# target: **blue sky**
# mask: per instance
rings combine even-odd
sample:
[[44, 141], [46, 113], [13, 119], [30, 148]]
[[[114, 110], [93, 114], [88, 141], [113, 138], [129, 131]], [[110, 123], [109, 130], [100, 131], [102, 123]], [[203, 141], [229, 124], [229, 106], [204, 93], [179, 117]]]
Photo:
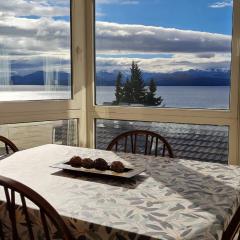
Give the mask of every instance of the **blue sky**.
[[[111, 3], [113, 4], [106, 4], [107, 2], [100, 0], [96, 0], [96, 9], [99, 14], [98, 15], [97, 20], [131, 24], [138, 24], [176, 28], [181, 29], [201, 31], [226, 34], [230, 35], [232, 30], [231, 27], [232, 9], [229, 5], [230, 1], [226, 0], [219, 0], [219, 2], [215, 0], [148, 0], [128, 1], [124, 4], [116, 4], [116, 0]], [[220, 5], [218, 8], [216, 4]]]
[[231, 51], [232, 15], [232, 0], [96, 0], [96, 34], [97, 70], [110, 71], [128, 70], [130, 65], [133, 60], [138, 62], [143, 70], [153, 72], [163, 72], [186, 71], [192, 69], [204, 70], [213, 69], [226, 71], [230, 69]]

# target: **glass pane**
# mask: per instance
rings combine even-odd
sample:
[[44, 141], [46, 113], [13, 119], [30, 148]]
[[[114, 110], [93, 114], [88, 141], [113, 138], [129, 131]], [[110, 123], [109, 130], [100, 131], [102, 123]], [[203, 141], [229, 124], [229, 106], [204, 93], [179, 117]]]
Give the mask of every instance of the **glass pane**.
[[70, 9], [70, 0], [60, 1], [50, 0], [36, 1], [21, 0], [23, 1], [13, 0], [1, 1], [0, 6], [1, 11], [0, 18], [0, 101], [40, 100], [55, 99], [71, 99], [71, 57]]
[[229, 109], [230, 78], [232, 27], [232, 1], [226, 1], [222, 3], [216, 0], [157, 0], [151, 1], [147, 0], [109, 1], [95, 0], [96, 6], [96, 26], [95, 33], [96, 55], [96, 105], [117, 105], [176, 108], [192, 108]]
[[221, 163], [228, 164], [228, 145], [229, 141], [228, 132], [228, 126], [198, 125], [183, 124], [167, 123], [145, 122], [128, 121], [106, 120], [99, 120], [96, 121], [96, 148], [102, 149], [106, 149], [111, 140], [118, 135], [127, 131], [136, 129], [149, 130], [157, 133], [164, 137], [168, 141], [172, 148], [174, 157], [188, 159]]
[[[71, 119], [69, 120], [48, 121], [42, 122], [20, 123], [16, 124], [12, 124], [0, 125], [0, 135], [1, 135], [9, 139], [20, 149], [25, 149], [42, 145], [47, 144], [58, 144], [74, 146], [78, 146], [78, 136], [77, 132], [78, 120], [76, 119]], [[0, 142], [0, 149], [4, 147]]]

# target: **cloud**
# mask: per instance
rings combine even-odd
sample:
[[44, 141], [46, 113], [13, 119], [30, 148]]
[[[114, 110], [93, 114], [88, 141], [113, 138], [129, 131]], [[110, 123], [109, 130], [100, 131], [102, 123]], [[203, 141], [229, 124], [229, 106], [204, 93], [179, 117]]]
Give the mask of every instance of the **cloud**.
[[142, 70], [148, 72], [152, 72], [159, 73], [157, 72], [166, 73], [180, 71], [186, 71], [192, 69], [204, 70], [213, 69], [229, 70], [231, 58], [231, 54], [216, 54], [210, 58], [200, 58], [193, 54], [176, 54], [170, 58], [154, 58], [150, 59], [138, 58], [130, 58], [125, 57], [117, 58], [97, 57], [97, 71], [108, 71], [106, 72], [121, 71], [125, 72], [129, 71], [129, 67], [133, 60], [137, 62]]
[[[69, 3], [67, 5], [65, 0], [54, 1], [52, 0], [41, 0], [37, 1], [21, 0], [0, 1], [0, 62], [5, 60], [10, 61], [12, 74], [27, 74], [36, 71], [43, 70], [43, 68], [46, 63], [47, 59], [51, 59], [52, 63], [61, 65], [62, 70], [70, 71], [70, 67], [69, 63], [70, 59], [70, 23], [64, 19], [54, 19], [54, 17], [62, 16], [60, 17], [69, 16]], [[33, 18], [29, 16], [35, 16], [38, 18]]]
[[219, 8], [232, 7], [233, 5], [233, 1], [231, 0], [224, 0], [226, 1], [216, 2], [208, 6], [211, 8]]
[[101, 17], [107, 16], [106, 15], [101, 9], [101, 5], [135, 5], [139, 4], [139, 1], [135, 0], [96, 0], [96, 16], [100, 18]]
[[134, 5], [139, 4], [139, 1], [135, 0], [96, 0], [96, 3], [97, 5], [102, 4], [113, 4], [128, 5]]
[[61, 58], [53, 57], [49, 58], [45, 57], [39, 57], [34, 57], [21, 59], [24, 61], [20, 61], [16, 60], [11, 61], [11, 73], [14, 75], [20, 75], [22, 76], [30, 74], [33, 72], [46, 70], [45, 69], [48, 67], [54, 67], [55, 69], [59, 69], [59, 71], [69, 72], [70, 73], [71, 72], [69, 58], [68, 60], [64, 60]]
[[30, 53], [41, 54], [44, 52], [59, 52], [60, 55], [65, 49], [69, 51], [70, 43], [70, 30], [69, 23], [64, 21], [56, 21], [52, 19], [47, 18], [33, 19], [24, 18], [8, 17], [0, 17], [0, 47], [2, 44], [2, 48], [8, 49], [9, 52], [13, 54], [16, 52], [22, 53], [22, 55], [27, 55], [30, 51]]
[[[70, 57], [70, 23], [64, 20], [57, 20], [52, 17], [59, 16], [69, 16], [70, 14], [69, 2], [65, 0], [58, 0], [57, 2], [52, 0], [41, 0], [37, 1], [23, 0], [9, 0], [0, 2], [0, 49], [6, 49], [10, 55], [9, 58], [17, 58], [35, 56], [61, 56], [64, 58]], [[31, 18], [28, 16], [39, 16], [35, 19]]]
[[96, 27], [96, 47], [98, 52], [127, 53], [161, 53], [165, 52], [170, 53], [180, 53], [184, 52], [187, 53], [218, 52], [231, 52], [231, 36], [227, 35], [197, 31], [174, 29], [176, 28], [168, 28], [139, 25], [133, 25], [103, 22], [97, 22]]
[[[109, 72], [118, 71], [129, 71], [129, 67], [133, 60], [137, 62], [143, 71], [152, 72], [159, 72], [166, 73], [180, 71], [186, 71], [192, 69], [204, 70], [213, 69], [229, 70], [231, 59], [231, 36], [227, 35], [205, 32], [158, 27], [138, 25], [132, 25], [103, 22], [97, 22], [96, 27], [96, 38], [97, 58], [97, 71], [105, 71]], [[163, 54], [170, 54], [169, 57], [158, 57]], [[150, 54], [153, 58], [148, 58]], [[131, 55], [135, 55], [133, 58]], [[110, 57], [111, 55], [115, 57]]]
[[215, 57], [215, 53], [200, 53], [195, 55], [197, 56], [195, 57], [202, 58], [211, 58]]
[[[229, 69], [231, 45], [231, 36], [220, 34], [170, 28], [157, 27], [151, 26], [122, 24], [105, 22], [96, 22], [96, 38], [97, 54], [102, 54], [107, 57], [97, 57], [97, 70], [104, 70], [108, 71], [121, 70], [128, 70], [132, 60], [138, 61], [143, 70], [155, 72], [165, 72], [178, 71], [192, 69], [201, 69], [214, 68]], [[64, 20], [53, 18], [57, 16], [69, 16], [69, 6], [67, 6], [65, 0], [54, 1], [50, 0], [31, 1], [27, 0], [10, 0], [6, 1], [0, 1], [0, 50], [5, 48], [5, 52], [0, 52], [0, 60], [6, 58], [5, 55], [9, 54], [8, 58], [15, 66], [16, 71], [25, 72], [39, 68], [48, 57], [57, 60], [61, 59], [63, 68], [69, 68], [70, 52], [70, 23]], [[120, 57], [119, 54], [126, 55], [133, 53], [140, 57], [135, 58], [127, 57]], [[164, 58], [158, 57], [167, 53], [172, 57]], [[143, 56], [147, 54], [152, 54], [153, 58], [148, 59]], [[113, 58], [108, 58], [111, 53], [117, 56]], [[29, 17], [30, 15], [39, 16], [35, 19]], [[19, 63], [25, 63], [21, 70]], [[107, 4], [107, 0], [102, 0], [103, 4]], [[56, 1], [57, 5], [53, 6]], [[116, 3], [121, 1], [113, 1]], [[27, 16], [23, 16], [27, 12]]]
[[62, 0], [58, 1], [48, 0], [33, 1], [27, 0], [9, 0], [7, 1], [1, 1], [0, 4], [0, 16], [30, 16], [49, 17], [60, 16], [64, 16], [69, 15], [69, 2], [68, 5]]
[[96, 13], [96, 17], [102, 17], [106, 16], [106, 14], [100, 11], [97, 11]]

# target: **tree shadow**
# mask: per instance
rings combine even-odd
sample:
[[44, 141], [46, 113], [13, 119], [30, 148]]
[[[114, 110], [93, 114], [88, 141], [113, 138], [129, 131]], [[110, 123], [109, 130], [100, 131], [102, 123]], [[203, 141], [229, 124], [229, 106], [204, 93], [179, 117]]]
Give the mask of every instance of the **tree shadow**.
[[[174, 197], [179, 196], [179, 204], [176, 200], [176, 206], [172, 209], [173, 211], [189, 209], [189, 213], [193, 216], [201, 218], [204, 218], [204, 214], [211, 214], [212, 220], [209, 224], [208, 229], [210, 229], [213, 235], [215, 234], [216, 240], [218, 234], [227, 228], [231, 219], [239, 207], [240, 201], [240, 192], [239, 187], [240, 171], [234, 175], [234, 171], [226, 165], [218, 164], [204, 163], [195, 161], [191, 161], [184, 163], [183, 160], [173, 159], [175, 160], [167, 160], [168, 163], [162, 164], [161, 160], [157, 161], [149, 161], [147, 170], [147, 174], [156, 182], [168, 189], [167, 193], [169, 197], [174, 196]], [[185, 205], [181, 204], [185, 201]]]

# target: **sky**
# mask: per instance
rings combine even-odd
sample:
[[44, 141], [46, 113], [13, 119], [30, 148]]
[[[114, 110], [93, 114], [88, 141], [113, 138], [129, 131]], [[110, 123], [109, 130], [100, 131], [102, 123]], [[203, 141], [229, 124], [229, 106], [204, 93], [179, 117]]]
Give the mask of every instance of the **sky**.
[[[143, 71], [156, 72], [164, 72], [185, 71], [191, 69], [205, 70], [210, 69], [218, 69], [225, 70], [229, 69], [231, 44], [232, 18], [232, 0], [96, 0], [96, 33], [97, 71], [128, 71], [132, 60], [138, 61]], [[11, 60], [13, 74], [23, 75], [38, 70], [43, 70], [47, 60], [48, 64], [56, 62], [63, 71], [70, 71], [69, 61], [70, 57], [70, 0], [9, 0], [0, 2], [0, 61]]]
[[151, 72], [165, 72], [184, 71], [192, 69], [205, 70], [213, 69], [228, 70], [230, 65], [230, 61], [232, 22], [232, 0], [196, 0], [198, 1], [189, 0], [96, 0], [96, 38], [97, 60], [97, 70], [110, 72], [120, 70], [127, 71], [132, 60], [137, 61], [141, 66], [143, 70]]
[[97, 21], [107, 21], [125, 24], [141, 24], [151, 26], [160, 26], [170, 28], [211, 32], [214, 33], [231, 34], [231, 23], [232, 7], [231, 1], [225, 1], [225, 5], [219, 3], [223, 3], [223, 1], [218, 2], [214, 0], [143, 0], [113, 1], [112, 1], [96, 0]]
[[70, 72], [70, 66], [69, 62], [70, 58], [70, 25], [69, 21], [70, 11], [70, 4], [68, 0], [10, 0], [6, 1], [0, 1], [0, 61], [10, 61], [12, 69], [12, 74], [21, 75], [25, 75], [37, 71], [42, 71], [46, 69], [46, 64], [58, 67], [63, 71]]

